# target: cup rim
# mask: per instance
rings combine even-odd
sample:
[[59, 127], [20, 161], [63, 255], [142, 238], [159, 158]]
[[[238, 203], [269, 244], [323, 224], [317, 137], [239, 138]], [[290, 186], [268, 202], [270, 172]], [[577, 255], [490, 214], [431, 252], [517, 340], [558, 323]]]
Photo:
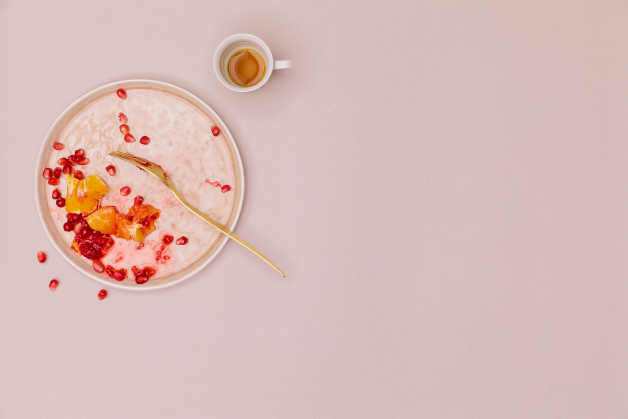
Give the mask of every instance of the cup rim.
[[[244, 33], [237, 33], [228, 36], [221, 41], [214, 52], [213, 61], [213, 68], [216, 76], [223, 86], [233, 91], [240, 92], [250, 92], [258, 89], [265, 85], [274, 69], [274, 59], [271, 51], [267, 44], [260, 38], [252, 34]], [[241, 87], [234, 84], [227, 80], [220, 67], [220, 60], [223, 52], [231, 44], [241, 40], [250, 41], [260, 47], [267, 56], [267, 70], [262, 80], [253, 86], [245, 87]]]

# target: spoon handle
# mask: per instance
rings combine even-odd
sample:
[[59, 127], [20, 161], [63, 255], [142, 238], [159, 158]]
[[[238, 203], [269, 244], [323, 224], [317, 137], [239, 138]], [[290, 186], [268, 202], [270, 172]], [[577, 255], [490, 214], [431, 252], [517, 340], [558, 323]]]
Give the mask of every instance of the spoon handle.
[[179, 202], [185, 207], [197, 216], [220, 231], [228, 237], [247, 249], [269, 265], [275, 270], [285, 279], [286, 275], [269, 259], [253, 246], [221, 224], [217, 222], [190, 204], [177, 193], [178, 192], [173, 191], [174, 195]]

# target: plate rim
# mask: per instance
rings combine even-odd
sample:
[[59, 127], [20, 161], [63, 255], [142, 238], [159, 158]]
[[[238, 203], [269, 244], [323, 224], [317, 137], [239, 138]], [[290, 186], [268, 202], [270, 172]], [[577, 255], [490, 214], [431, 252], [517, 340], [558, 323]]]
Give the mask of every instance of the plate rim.
[[178, 284], [194, 276], [210, 264], [222, 250], [228, 241], [227, 237], [222, 235], [214, 252], [203, 262], [198, 266], [178, 279], [164, 284], [159, 284], [146, 287], [136, 287], [108, 281], [76, 264], [59, 246], [56, 242], [44, 219], [43, 210], [38, 191], [40, 185], [42, 159], [48, 143], [53, 131], [57, 125], [70, 110], [82, 101], [100, 91], [110, 89], [114, 87], [124, 88], [124, 85], [136, 83], [152, 84], [174, 90], [188, 97], [201, 104], [220, 125], [222, 130], [227, 134], [227, 139], [231, 144], [237, 161], [236, 163], [240, 173], [240, 191], [239, 202], [232, 221], [227, 227], [232, 231], [234, 231], [242, 211], [245, 193], [245, 175], [243, 161], [235, 138], [225, 123], [215, 110], [201, 98], [186, 89], [171, 83], [152, 79], [141, 79], [136, 78], [119, 80], [100, 85], [84, 93], [64, 108], [50, 125], [43, 138], [37, 157], [35, 168], [35, 182], [34, 195], [38, 216], [46, 234], [53, 246], [71, 266], [88, 277], [106, 286], [129, 291], [148, 291], [164, 289]]

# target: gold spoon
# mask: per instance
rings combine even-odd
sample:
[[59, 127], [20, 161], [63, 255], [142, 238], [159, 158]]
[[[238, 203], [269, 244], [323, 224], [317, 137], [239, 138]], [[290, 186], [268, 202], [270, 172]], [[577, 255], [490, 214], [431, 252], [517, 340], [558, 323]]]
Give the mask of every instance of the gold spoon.
[[279, 272], [284, 279], [286, 276], [278, 267], [258, 250], [224, 226], [203, 213], [185, 200], [176, 189], [172, 181], [163, 168], [159, 165], [150, 161], [132, 154], [114, 151], [109, 153], [109, 155], [122, 159], [149, 173], [158, 179], [168, 187], [178, 201], [186, 208], [200, 218], [220, 231], [228, 237], [241, 245], [260, 258], [278, 272]]

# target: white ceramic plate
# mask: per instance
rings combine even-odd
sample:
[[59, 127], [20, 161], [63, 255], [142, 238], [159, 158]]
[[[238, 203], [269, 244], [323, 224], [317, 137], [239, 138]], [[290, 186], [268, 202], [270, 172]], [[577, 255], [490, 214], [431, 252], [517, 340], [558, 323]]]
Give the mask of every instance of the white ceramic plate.
[[209, 263], [220, 251], [228, 239], [222, 235], [207, 252], [199, 259], [184, 269], [168, 276], [151, 281], [142, 285], [137, 285], [132, 281], [118, 282], [103, 274], [98, 274], [94, 272], [89, 261], [73, 252], [62, 238], [48, 210], [47, 200], [49, 200], [46, 182], [42, 178], [42, 172], [45, 167], [52, 149], [52, 144], [69, 121], [87, 105], [101, 96], [115, 93], [117, 89], [149, 88], [175, 95], [191, 103], [213, 120], [219, 127], [229, 147], [235, 167], [236, 180], [233, 186], [236, 193], [236, 201], [226, 226], [234, 230], [241, 211], [244, 194], [244, 175], [241, 157], [232, 135], [225, 124], [213, 109], [200, 99], [188, 91], [168, 83], [151, 80], [142, 80], [138, 79], [115, 82], [97, 88], [83, 95], [65, 109], [61, 115], [57, 118], [48, 131], [39, 152], [35, 176], [35, 197], [38, 213], [47, 234], [54, 246], [69, 263], [85, 275], [99, 282], [112, 287], [133, 290], [144, 290], [165, 288], [181, 282], [197, 273]]

